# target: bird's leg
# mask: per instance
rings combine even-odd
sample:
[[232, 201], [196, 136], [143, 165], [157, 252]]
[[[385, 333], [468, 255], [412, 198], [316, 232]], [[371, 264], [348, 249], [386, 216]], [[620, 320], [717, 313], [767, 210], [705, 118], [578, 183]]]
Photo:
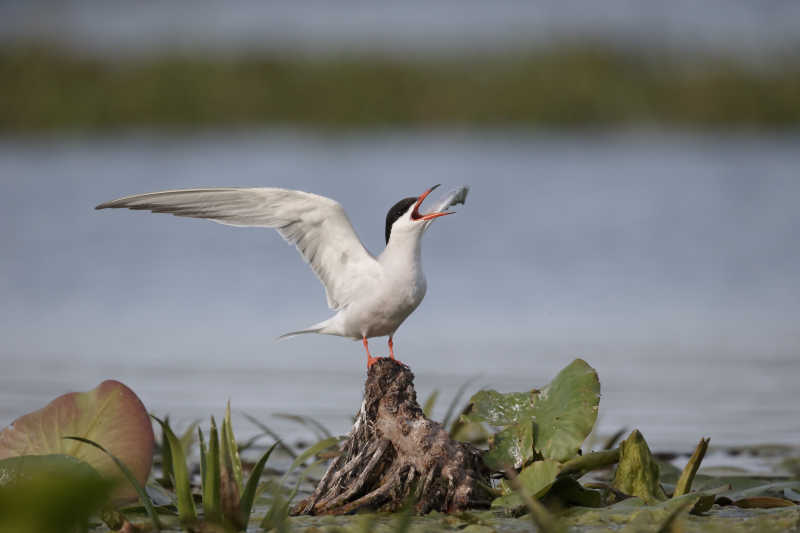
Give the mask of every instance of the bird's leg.
[[362, 339], [364, 347], [366, 351], [367, 359], [367, 368], [369, 369], [378, 359], [379, 358], [372, 357], [369, 351], [368, 344], [368, 342], [366, 336], [362, 336]]
[[393, 336], [389, 336], [388, 344], [389, 348], [390, 354], [391, 359], [401, 364], [401, 366], [405, 364], [396, 359], [394, 354], [393, 347]]

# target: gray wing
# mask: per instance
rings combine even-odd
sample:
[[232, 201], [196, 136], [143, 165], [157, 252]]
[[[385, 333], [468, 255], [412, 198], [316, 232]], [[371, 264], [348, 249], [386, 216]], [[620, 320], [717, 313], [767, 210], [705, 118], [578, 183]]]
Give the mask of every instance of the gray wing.
[[123, 208], [173, 214], [179, 216], [209, 219], [226, 225], [274, 228], [290, 243], [294, 244], [325, 287], [328, 305], [335, 310], [345, 306], [356, 297], [365, 279], [379, 275], [377, 261], [363, 246], [342, 206], [334, 200], [306, 192], [276, 188], [210, 188], [163, 191], [125, 197], [98, 205], [96, 209]]

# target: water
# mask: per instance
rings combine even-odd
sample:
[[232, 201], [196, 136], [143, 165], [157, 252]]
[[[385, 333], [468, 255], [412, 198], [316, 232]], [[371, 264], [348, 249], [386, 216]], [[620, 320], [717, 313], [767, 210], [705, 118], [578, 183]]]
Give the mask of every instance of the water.
[[[460, 384], [477, 375], [470, 393], [485, 385], [509, 392], [542, 385], [578, 355], [597, 368], [603, 385], [599, 431], [606, 435], [621, 427], [639, 427], [656, 449], [690, 449], [702, 435], [717, 444], [798, 443], [800, 412], [796, 383], [800, 370], [800, 251], [795, 244], [800, 226], [800, 138], [795, 134], [765, 136], [664, 133], [649, 131], [579, 134], [435, 131], [325, 136], [278, 130], [221, 132], [184, 136], [133, 133], [96, 137], [0, 140], [0, 426], [70, 390], [85, 390], [110, 377], [132, 386], [153, 413], [170, 414], [180, 425], [221, 411], [230, 397], [235, 412], [249, 412], [289, 438], [312, 438], [304, 429], [269, 415], [284, 412], [315, 416], [336, 432], [345, 432], [360, 402], [366, 360], [360, 343], [333, 337], [306, 336], [278, 343], [275, 336], [328, 317], [322, 287], [296, 254], [272, 231], [226, 227], [208, 222], [135, 212], [93, 211], [94, 204], [127, 194], [191, 186], [268, 185], [298, 188], [333, 197], [341, 201], [369, 250], [382, 250], [385, 212], [399, 198], [420, 193], [433, 183], [473, 186], [469, 199], [456, 215], [436, 221], [424, 239], [423, 253], [429, 285], [427, 299], [397, 332], [397, 355], [414, 369], [421, 398], [440, 388], [439, 418]], [[257, 431], [241, 418], [235, 423], [242, 437]], [[373, 353], [385, 354], [385, 339], [372, 340]]]

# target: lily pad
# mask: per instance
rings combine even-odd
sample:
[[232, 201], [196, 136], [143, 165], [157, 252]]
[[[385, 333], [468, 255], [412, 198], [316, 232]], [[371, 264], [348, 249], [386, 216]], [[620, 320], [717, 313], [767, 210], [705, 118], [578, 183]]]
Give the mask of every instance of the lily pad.
[[[533, 462], [519, 473], [517, 480], [525, 492], [532, 497], [538, 499], [545, 495], [554, 483], [561, 468], [560, 464], [551, 460], [542, 460]], [[500, 508], [512, 511], [524, 508], [525, 504], [521, 496], [515, 492], [507, 482], [502, 481], [500, 487], [504, 495], [494, 500], [491, 504], [493, 508]]]
[[521, 422], [503, 430], [494, 435], [489, 451], [484, 456], [484, 462], [491, 470], [502, 471], [509, 468], [519, 469], [533, 457], [533, 424]]
[[96, 513], [107, 500], [111, 483], [86, 463], [70, 456], [53, 454], [15, 457], [0, 460], [0, 531], [6, 532], [19, 531], [48, 533], [81, 531], [85, 529], [90, 515]]
[[0, 459], [24, 456], [59, 454], [72, 456], [88, 464], [107, 479], [119, 481], [113, 494], [113, 499], [118, 502], [135, 500], [137, 496], [135, 489], [125, 482], [117, 466], [107, 454], [89, 444], [63, 438], [67, 436], [77, 436], [97, 442], [126, 464], [139, 482], [145, 484], [152, 465], [154, 438], [151, 422], [143, 405], [135, 393], [118, 381], [108, 380], [88, 392], [64, 394], [43, 408], [20, 417], [0, 433]]
[[494, 426], [506, 426], [515, 424], [524, 419], [530, 418], [532, 414], [533, 400], [538, 391], [534, 390], [529, 392], [511, 393], [502, 393], [492, 390], [480, 390], [470, 400], [473, 409], [463, 417], [469, 422], [484, 422]]
[[573, 457], [591, 431], [596, 421], [600, 396], [600, 384], [596, 371], [581, 359], [576, 359], [561, 371], [552, 382], [538, 393], [534, 402], [535, 432], [534, 439], [536, 448], [544, 457], [559, 461], [564, 461]]
[[467, 422], [481, 422], [505, 428], [495, 436], [493, 447], [486, 457], [487, 466], [498, 471], [512, 462], [518, 468], [533, 456], [532, 450], [522, 449], [530, 442], [527, 436], [528, 426], [533, 423], [533, 449], [546, 459], [562, 462], [574, 457], [593, 427], [597, 417], [600, 395], [600, 384], [595, 370], [581, 359], [576, 359], [559, 373], [551, 383], [542, 389], [528, 392], [502, 394], [493, 390], [480, 391], [471, 398], [472, 410], [462, 418]]

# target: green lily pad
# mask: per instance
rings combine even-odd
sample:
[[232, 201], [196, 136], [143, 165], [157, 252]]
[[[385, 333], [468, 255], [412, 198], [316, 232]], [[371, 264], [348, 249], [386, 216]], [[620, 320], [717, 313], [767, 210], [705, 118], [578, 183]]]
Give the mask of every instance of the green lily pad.
[[[554, 483], [561, 468], [560, 464], [551, 460], [543, 460], [533, 462], [519, 473], [517, 480], [528, 495], [537, 499], [545, 495]], [[503, 495], [492, 502], [491, 507], [512, 511], [523, 509], [525, 504], [521, 496], [515, 492], [507, 482], [503, 481], [500, 485]]]
[[[574, 457], [593, 427], [597, 417], [600, 395], [600, 384], [595, 370], [581, 359], [576, 359], [559, 373], [550, 384], [540, 390], [535, 389], [529, 392], [503, 394], [493, 390], [480, 391], [471, 398], [472, 410], [461, 418], [467, 422], [481, 422], [504, 428], [495, 437], [493, 445], [486, 457], [487, 466], [498, 471], [512, 464], [518, 468], [533, 457], [533, 450], [524, 449], [530, 441], [533, 449], [546, 459], [562, 462]], [[528, 438], [528, 427], [533, 422], [533, 439]]]
[[596, 371], [581, 359], [576, 359], [561, 371], [552, 382], [538, 393], [534, 402], [535, 431], [534, 438], [536, 448], [544, 457], [559, 461], [564, 461], [574, 457], [596, 422], [600, 396], [600, 384]]
[[484, 422], [496, 426], [506, 426], [515, 424], [524, 419], [530, 418], [533, 405], [533, 398], [537, 391], [514, 393], [502, 393], [492, 390], [480, 390], [470, 400], [473, 409], [462, 417], [468, 422]]
[[587, 488], [580, 484], [575, 478], [568, 476], [562, 476], [555, 481], [546, 495], [546, 503], [554, 500], [558, 502], [557, 508], [562, 508], [570, 505], [574, 505], [586, 507], [601, 507], [606, 504], [602, 491]]
[[666, 500], [666, 496], [659, 483], [659, 468], [643, 436], [638, 430], [634, 430], [620, 445], [620, 459], [612, 483], [613, 487], [627, 494], [638, 497], [649, 504], [655, 503]]
[[111, 494], [112, 482], [104, 478], [88, 464], [73, 457], [59, 454], [19, 456], [0, 460], [0, 531], [7, 532], [18, 531], [48, 533], [75, 532], [84, 530], [91, 515], [99, 511]]
[[491, 470], [503, 471], [509, 468], [517, 469], [529, 462], [533, 455], [533, 424], [521, 422], [505, 429], [494, 435], [489, 451], [484, 456], [484, 462]]

